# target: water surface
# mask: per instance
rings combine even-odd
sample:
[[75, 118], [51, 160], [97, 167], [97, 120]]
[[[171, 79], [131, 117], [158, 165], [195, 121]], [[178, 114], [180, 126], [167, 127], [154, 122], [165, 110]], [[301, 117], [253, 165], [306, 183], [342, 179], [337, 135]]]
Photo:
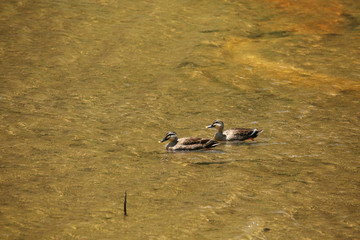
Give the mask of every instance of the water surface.
[[[0, 3], [1, 38], [0, 45], [1, 64], [0, 107], [1, 114], [0, 239], [360, 239], [359, 118], [360, 65], [359, 4], [357, 0], [333, 1], [310, 0], [302, 1], [265, 0], [261, 1], [121, 1], [104, 0], [63, 1], [4, 1]], [[169, 130], [176, 131], [180, 137], [189, 136], [213, 137], [214, 131], [204, 128], [216, 119], [223, 119], [226, 127], [254, 127], [265, 130], [254, 142], [223, 144], [214, 150], [178, 153], [167, 153], [159, 142]], [[123, 216], [123, 200], [125, 190], [128, 194], [128, 216]]]

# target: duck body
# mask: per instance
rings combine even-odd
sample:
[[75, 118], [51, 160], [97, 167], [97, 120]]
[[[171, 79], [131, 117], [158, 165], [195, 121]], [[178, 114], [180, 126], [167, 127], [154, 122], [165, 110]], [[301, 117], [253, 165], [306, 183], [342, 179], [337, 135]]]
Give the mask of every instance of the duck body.
[[215, 128], [218, 130], [215, 135], [214, 140], [219, 141], [244, 141], [248, 139], [252, 140], [258, 136], [258, 134], [262, 132], [263, 130], [254, 129], [248, 128], [231, 128], [225, 131], [223, 131], [224, 127], [224, 123], [223, 122], [219, 120], [215, 120], [211, 125], [207, 126], [207, 128]]
[[165, 146], [166, 150], [173, 151], [186, 151], [206, 149], [212, 148], [220, 144], [216, 141], [211, 139], [204, 138], [190, 137], [178, 138], [177, 134], [174, 132], [168, 132], [164, 138], [160, 141], [158, 142], [163, 142], [169, 140], [170, 142]]

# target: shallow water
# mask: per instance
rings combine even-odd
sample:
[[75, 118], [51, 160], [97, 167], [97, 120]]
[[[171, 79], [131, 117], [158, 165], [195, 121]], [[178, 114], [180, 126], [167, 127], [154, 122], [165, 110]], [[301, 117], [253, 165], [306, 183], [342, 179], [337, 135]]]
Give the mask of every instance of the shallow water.
[[[335, 1], [305, 0], [292, 2], [281, 0], [245, 1], [116, 1], [110, 0], [58, 1], [0, 1], [1, 40], [0, 45], [1, 64], [0, 107], [1, 114], [0, 239], [360, 239], [359, 116], [360, 69], [359, 4], [357, 0]], [[225, 122], [225, 127], [255, 127], [265, 130], [255, 141], [219, 145], [215, 150], [177, 153], [167, 153], [159, 142], [169, 130], [176, 131], [180, 137], [189, 136], [212, 137], [215, 132], [204, 127], [219, 118]], [[128, 193], [127, 216], [123, 216], [124, 191]]]

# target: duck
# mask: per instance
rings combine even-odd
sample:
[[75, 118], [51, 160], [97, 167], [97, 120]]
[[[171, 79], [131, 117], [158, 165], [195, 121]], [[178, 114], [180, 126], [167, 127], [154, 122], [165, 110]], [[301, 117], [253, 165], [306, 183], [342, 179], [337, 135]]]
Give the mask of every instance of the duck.
[[208, 128], [215, 128], [218, 130], [215, 135], [214, 140], [219, 141], [244, 141], [250, 139], [254, 141], [254, 137], [255, 139], [263, 130], [254, 129], [248, 128], [231, 128], [223, 132], [224, 128], [224, 123], [220, 120], [216, 120], [210, 125], [205, 127]]
[[191, 137], [178, 138], [178, 136], [175, 132], [171, 131], [166, 134], [166, 135], [163, 139], [158, 142], [160, 143], [164, 142], [168, 140], [171, 141], [166, 145], [165, 149], [171, 151], [186, 150], [192, 150], [209, 149], [218, 146], [220, 143], [214, 140], [205, 138]]

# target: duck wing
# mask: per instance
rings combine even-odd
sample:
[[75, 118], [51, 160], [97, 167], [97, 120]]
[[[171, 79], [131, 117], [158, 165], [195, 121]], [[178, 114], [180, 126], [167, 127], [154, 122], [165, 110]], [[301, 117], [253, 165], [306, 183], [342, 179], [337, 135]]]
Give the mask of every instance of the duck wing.
[[264, 130], [251, 129], [249, 128], [233, 128], [225, 131], [224, 133], [227, 137], [226, 136], [227, 140], [237, 140], [244, 141], [242, 140], [252, 139], [256, 137], [258, 137], [256, 136]]
[[175, 145], [176, 150], [196, 150], [206, 148], [211, 148], [216, 146], [220, 144], [214, 140], [210, 139], [203, 138], [189, 137], [185, 137], [187, 138], [182, 138], [178, 139], [178, 142], [176, 146]]

